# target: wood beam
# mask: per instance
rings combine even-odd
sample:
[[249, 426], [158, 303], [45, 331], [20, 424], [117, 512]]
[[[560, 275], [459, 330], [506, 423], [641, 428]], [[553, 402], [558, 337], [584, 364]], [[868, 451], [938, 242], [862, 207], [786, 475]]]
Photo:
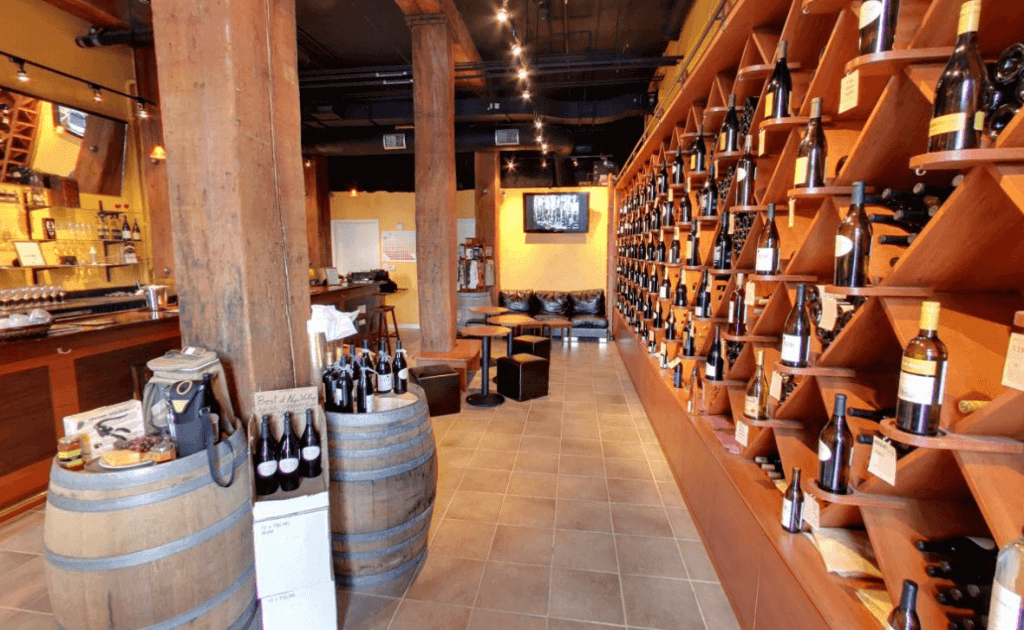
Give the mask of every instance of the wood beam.
[[[453, 43], [454, 59], [456, 63], [481, 63], [482, 59], [473, 41], [467, 26], [453, 0], [394, 0], [407, 17], [428, 14], [443, 14], [448, 19]], [[460, 86], [483, 87], [486, 82], [481, 78], [457, 81]]]
[[474, 153], [475, 179], [475, 216], [476, 236], [485, 246], [491, 248], [494, 267], [494, 285], [492, 289], [492, 299], [496, 305], [500, 284], [499, 242], [500, 234], [498, 218], [500, 205], [500, 153], [495, 151], [479, 151]]
[[152, 6], [164, 126], [182, 336], [182, 343], [214, 349], [225, 363], [241, 418], [252, 416], [254, 392], [311, 385], [306, 323], [310, 310], [300, 134], [295, 12], [295, 3], [272, 0], [161, 0]]
[[326, 156], [315, 156], [307, 158], [304, 168], [306, 222], [306, 227], [310, 265], [317, 268], [333, 267], [331, 229], [331, 208]]
[[456, 334], [456, 285], [457, 249], [454, 126], [454, 64], [449, 22], [442, 13], [407, 17], [412, 34], [412, 48], [414, 120], [416, 131], [415, 170], [415, 202], [417, 238], [417, 274], [419, 289], [419, 313], [422, 353], [448, 353], [454, 349]]
[[111, 28], [126, 28], [127, 24], [118, 13], [115, 0], [42, 0], [45, 2], [93, 25]]

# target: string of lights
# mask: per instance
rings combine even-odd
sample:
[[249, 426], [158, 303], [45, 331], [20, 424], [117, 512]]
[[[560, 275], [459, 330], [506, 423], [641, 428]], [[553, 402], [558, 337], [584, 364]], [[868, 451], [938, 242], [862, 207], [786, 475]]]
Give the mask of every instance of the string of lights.
[[[530, 75], [528, 56], [523, 42], [518, 36], [514, 16], [508, 7], [508, 0], [504, 0], [496, 15], [497, 22], [501, 25], [508, 27], [511, 39], [510, 47], [512, 70], [517, 80], [521, 98], [527, 102], [532, 102]], [[535, 106], [533, 109], [534, 125], [536, 134], [535, 139], [542, 152], [542, 164], [546, 169], [547, 161], [548, 145], [545, 139], [543, 131], [544, 123]], [[510, 159], [508, 166], [510, 170], [514, 170], [515, 162]]]

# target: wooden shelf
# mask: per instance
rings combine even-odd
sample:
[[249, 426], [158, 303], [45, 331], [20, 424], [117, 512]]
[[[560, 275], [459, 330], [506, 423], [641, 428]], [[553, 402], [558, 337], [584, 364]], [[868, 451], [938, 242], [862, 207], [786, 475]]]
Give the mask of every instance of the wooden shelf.
[[862, 77], [881, 76], [891, 76], [900, 72], [907, 66], [918, 64], [946, 63], [950, 57], [953, 51], [952, 47], [893, 50], [881, 53], [859, 56], [849, 61], [845, 67], [845, 74], [849, 75], [854, 72], [859, 72]]
[[748, 281], [761, 282], [774, 282], [797, 283], [816, 283], [818, 280], [817, 276], [794, 274], [768, 275], [753, 273], [747, 279]]
[[819, 487], [816, 482], [812, 481], [804, 486], [804, 492], [822, 501], [838, 505], [848, 505], [862, 507], [869, 507], [889, 509], [907, 509], [907, 501], [898, 497], [876, 494], [864, 493], [852, 486], [850, 494], [834, 494]]
[[933, 295], [935, 291], [927, 288], [919, 287], [899, 287], [879, 286], [849, 287], [833, 285], [825, 285], [825, 293], [832, 295], [843, 296], [866, 297], [895, 297], [918, 298], [925, 298]]
[[[796, 200], [798, 204], [802, 202], [820, 201], [825, 199], [837, 197], [842, 198], [847, 198], [852, 196], [852, 186], [826, 186], [824, 187], [792, 188], [788, 190], [786, 194], [788, 198]], [[866, 194], [873, 194], [878, 192], [876, 188], [870, 187], [866, 187]]]
[[743, 155], [743, 151], [736, 151], [734, 152], [724, 152], [715, 154], [714, 159], [719, 168], [726, 167], [737, 162]]
[[946, 432], [938, 436], [921, 436], [900, 430], [896, 425], [894, 419], [884, 419], [880, 424], [880, 428], [883, 435], [897, 442], [918, 448], [942, 450], [966, 451], [986, 453], [1012, 454], [1017, 455], [1024, 454], [1024, 442], [1010, 438], [974, 435], [965, 435]]
[[1024, 148], [993, 148], [989, 149], [977, 149], [928, 153], [912, 157], [910, 161], [910, 168], [922, 171], [959, 170], [967, 170], [976, 166], [995, 164], [1014, 164], [1024, 162]]
[[738, 336], [723, 332], [721, 337], [727, 341], [742, 343], [778, 343], [780, 337], [776, 336], [762, 335], [738, 335]]
[[[736, 82], [749, 82], [763, 81], [769, 78], [774, 71], [775, 63], [761, 63], [740, 68], [737, 72]], [[801, 70], [801, 63], [790, 62], [787, 65], [792, 74]]]
[[801, 367], [791, 367], [778, 362], [775, 366], [776, 371], [783, 374], [789, 374], [795, 376], [819, 376], [841, 378], [856, 378], [858, 374], [856, 370], [838, 367], [819, 367], [815, 366]]
[[729, 212], [749, 213], [766, 212], [768, 208], [766, 205], [762, 206], [753, 205], [748, 205], [742, 206], [738, 205], [734, 205], [729, 208]]

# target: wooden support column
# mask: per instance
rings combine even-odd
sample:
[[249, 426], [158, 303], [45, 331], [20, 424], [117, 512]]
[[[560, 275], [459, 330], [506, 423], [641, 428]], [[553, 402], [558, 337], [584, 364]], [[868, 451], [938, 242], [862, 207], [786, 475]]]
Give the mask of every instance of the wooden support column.
[[314, 156], [306, 159], [304, 166], [306, 227], [309, 260], [312, 267], [333, 267], [332, 249], [330, 196], [326, 156]]
[[413, 90], [416, 137], [415, 160], [417, 252], [417, 274], [419, 289], [419, 311], [422, 352], [449, 353], [455, 348], [457, 305], [456, 293], [457, 241], [454, 130], [454, 65], [450, 27], [446, 15], [438, 13], [412, 16], [406, 18], [412, 33]]
[[311, 310], [307, 278], [308, 258], [304, 212], [294, 3], [274, 0], [162, 0], [152, 6], [167, 155], [167, 169], [183, 343], [217, 350], [230, 371], [229, 382], [243, 419], [252, 415], [254, 392], [312, 384], [305, 324]]
[[499, 265], [499, 242], [500, 174], [500, 153], [479, 151], [474, 153], [475, 177], [475, 216], [476, 236], [487, 247], [492, 247], [495, 279], [491, 297], [496, 305], [500, 288]]

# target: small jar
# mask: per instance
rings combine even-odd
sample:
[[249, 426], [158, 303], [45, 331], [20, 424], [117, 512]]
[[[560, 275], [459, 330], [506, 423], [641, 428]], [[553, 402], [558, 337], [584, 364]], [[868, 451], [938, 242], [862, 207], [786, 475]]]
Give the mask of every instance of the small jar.
[[148, 453], [149, 458], [156, 463], [162, 463], [176, 459], [176, 444], [171, 441], [164, 441], [153, 446]]
[[85, 464], [83, 450], [83, 441], [80, 435], [63, 437], [58, 440], [58, 454], [57, 452], [58, 463], [61, 467], [68, 470], [77, 471], [83, 470]]

